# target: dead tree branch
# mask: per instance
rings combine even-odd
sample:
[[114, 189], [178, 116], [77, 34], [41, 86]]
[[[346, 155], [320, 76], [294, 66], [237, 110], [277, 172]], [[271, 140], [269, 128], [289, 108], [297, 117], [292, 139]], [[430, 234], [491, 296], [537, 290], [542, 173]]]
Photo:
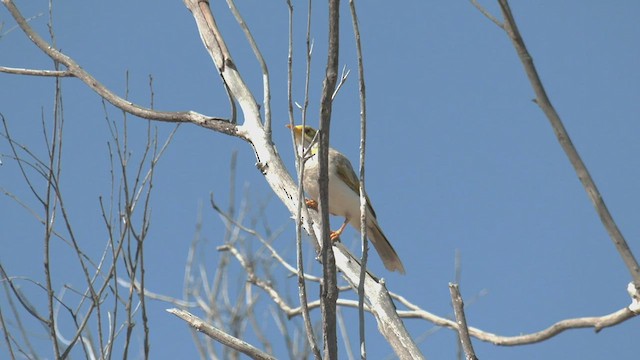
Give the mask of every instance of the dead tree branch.
[[458, 284], [449, 283], [449, 286], [452, 302], [454, 309], [459, 337], [463, 349], [467, 360], [477, 360], [469, 334], [466, 318], [464, 311], [464, 305], [462, 297], [460, 293]]
[[[586, 317], [567, 319], [559, 321], [545, 329], [534, 333], [514, 336], [504, 336], [489, 332], [473, 327], [469, 327], [469, 334], [479, 340], [503, 346], [513, 346], [529, 344], [540, 342], [555, 336], [567, 330], [581, 328], [593, 328], [597, 333], [605, 328], [617, 325], [637, 315], [632, 312], [629, 308], [625, 307], [613, 313], [598, 317]], [[432, 322], [434, 325], [447, 327], [453, 329], [458, 330], [458, 326], [455, 321], [440, 317], [422, 309], [405, 298], [396, 294], [391, 294], [394, 298], [410, 310], [398, 310], [398, 314], [403, 318], [420, 318]]]
[[260, 350], [248, 343], [242, 340], [232, 336], [208, 324], [201, 319], [185, 310], [184, 310], [174, 308], [168, 309], [166, 311], [180, 318], [186, 322], [196, 330], [203, 333], [224, 345], [239, 351], [253, 359], [266, 360], [275, 360], [276, 358]]
[[328, 158], [330, 142], [330, 127], [332, 108], [332, 96], [336, 87], [338, 72], [339, 46], [339, 0], [329, 0], [329, 14], [328, 55], [321, 99], [318, 161], [319, 165], [319, 177], [318, 181], [319, 191], [319, 208], [322, 221], [321, 234], [322, 242], [321, 255], [323, 270], [323, 282], [321, 288], [321, 296], [323, 323], [323, 335], [325, 348], [324, 359], [329, 360], [337, 359], [337, 343], [336, 302], [338, 298], [336, 265], [332, 242], [330, 238], [329, 209], [329, 176], [328, 171], [329, 167]]
[[[165, 112], [157, 111], [134, 104], [110, 91], [72, 59], [41, 38], [28, 24], [20, 13], [12, 0], [2, 0], [3, 5], [7, 8], [20, 27], [42, 52], [55, 61], [65, 66], [67, 71], [81, 80], [90, 88], [116, 107], [126, 112], [142, 118], [168, 122], [190, 122], [223, 133], [242, 138], [252, 144], [257, 160], [257, 166], [274, 192], [293, 215], [299, 203], [296, 197], [297, 187], [281, 160], [261, 119], [260, 108], [249, 88], [244, 82], [232, 58], [210, 10], [208, 1], [200, 0], [185, 0], [186, 7], [191, 11], [204, 45], [213, 60], [233, 99], [237, 101], [243, 113], [243, 123], [239, 125], [218, 117], [210, 117], [192, 111], [178, 112]], [[365, 280], [365, 295], [378, 322], [379, 329], [388, 340], [400, 358], [420, 357], [420, 351], [409, 335], [395, 311], [395, 306], [383, 283], [368, 274]], [[351, 285], [358, 284], [360, 268], [357, 260], [339, 243], [333, 247], [337, 265]], [[303, 218], [302, 222], [309, 233], [320, 233], [321, 220], [316, 211], [309, 211], [309, 218]], [[331, 94], [335, 87], [329, 87]]]
[[168, 122], [186, 122], [191, 123], [223, 133], [234, 136], [243, 137], [238, 135], [236, 126], [229, 121], [223, 118], [206, 116], [192, 111], [174, 112], [156, 111], [133, 103], [116, 95], [97, 80], [70, 57], [57, 50], [38, 35], [30, 26], [27, 21], [21, 14], [15, 5], [12, 0], [2, 0], [2, 2], [9, 11], [20, 27], [30, 40], [48, 56], [53, 60], [63, 65], [67, 68], [66, 72], [82, 81], [95, 92], [113, 105], [133, 115], [147, 119]]
[[32, 69], [16, 68], [0, 66], [0, 72], [9, 74], [22, 75], [34, 76], [49, 77], [73, 77], [74, 75], [69, 71], [47, 70]]
[[548, 97], [544, 86], [539, 76], [532, 57], [527, 48], [519, 30], [507, 0], [498, 0], [504, 19], [504, 23], [502, 27], [511, 40], [514, 47], [522, 63], [536, 97], [535, 102], [541, 109], [549, 121], [558, 140], [574, 169], [611, 239], [629, 271], [638, 293], [640, 291], [640, 268], [624, 237], [609, 211], [594, 181], [572, 142], [570, 137], [559, 115]]
[[[257, 105], [247, 86], [243, 81], [230, 56], [211, 13], [207, 1], [185, 0], [186, 7], [191, 11], [205, 46], [244, 113], [244, 123], [238, 126], [238, 133], [252, 143], [257, 159], [257, 166], [262, 172], [272, 189], [292, 214], [296, 214], [298, 204], [297, 187], [274, 148], [263, 127]], [[397, 355], [401, 358], [421, 357], [421, 352], [406, 330], [404, 325], [395, 312], [395, 307], [383, 283], [369, 275], [365, 280], [365, 295], [370, 303], [380, 330], [390, 343]], [[355, 287], [359, 280], [360, 268], [357, 260], [340, 244], [334, 244], [336, 263], [347, 280]], [[322, 223], [316, 211], [309, 211], [309, 219], [303, 217], [302, 222], [308, 233], [314, 234], [321, 233], [318, 224]], [[312, 232], [309, 223], [314, 227]]]

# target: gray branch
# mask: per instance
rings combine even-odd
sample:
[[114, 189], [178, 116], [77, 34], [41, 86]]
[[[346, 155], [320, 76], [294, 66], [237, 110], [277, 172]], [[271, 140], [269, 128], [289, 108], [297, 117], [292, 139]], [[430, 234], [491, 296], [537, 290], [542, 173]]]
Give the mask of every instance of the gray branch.
[[548, 97], [533, 61], [532, 57], [528, 51], [516, 23], [507, 0], [498, 0], [503, 14], [504, 20], [503, 28], [511, 40], [516, 51], [522, 63], [536, 96], [535, 102], [542, 110], [548, 119], [561, 146], [566, 154], [589, 197], [610, 237], [628, 269], [638, 291], [640, 292], [640, 267], [621, 232], [609, 211], [594, 181], [572, 142], [567, 131], [564, 126], [562, 121]]
[[449, 288], [456, 319], [457, 327], [459, 338], [467, 360], [477, 360], [470, 337], [465, 314], [464, 311], [464, 305], [462, 297], [459, 290], [459, 285], [457, 284], [450, 283]]
[[[58, 62], [67, 67], [66, 71], [59, 74], [48, 72], [44, 72], [39, 76], [60, 76], [64, 73], [77, 78], [84, 82], [91, 89], [111, 104], [133, 115], [150, 120], [179, 123], [184, 122], [192, 123], [207, 128], [230, 135], [242, 137], [238, 134], [236, 126], [229, 121], [223, 118], [206, 116], [193, 111], [172, 112], [162, 111], [156, 111], [133, 103], [116, 95], [85, 70], [70, 57], [57, 50], [38, 35], [30, 26], [27, 21], [21, 14], [15, 5], [12, 0], [1, 0], [16, 21], [18, 25], [34, 44], [53, 60]], [[38, 75], [36, 70], [28, 70], [29, 75]]]
[[199, 332], [201, 332], [224, 345], [239, 351], [253, 359], [268, 360], [275, 360], [276, 358], [260, 350], [248, 343], [242, 340], [232, 336], [219, 329], [208, 324], [196, 316], [184, 310], [174, 308], [168, 309], [166, 311], [182, 319]]

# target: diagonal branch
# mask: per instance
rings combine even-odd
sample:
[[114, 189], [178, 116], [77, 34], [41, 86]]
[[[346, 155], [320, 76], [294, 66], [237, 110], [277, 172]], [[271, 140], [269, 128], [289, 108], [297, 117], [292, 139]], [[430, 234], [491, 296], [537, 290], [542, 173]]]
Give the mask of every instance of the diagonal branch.
[[206, 116], [192, 111], [175, 112], [157, 111], [140, 106], [118, 96], [108, 89], [77, 63], [70, 57], [57, 50], [38, 35], [30, 26], [27, 21], [21, 14], [15, 5], [12, 0], [2, 0], [2, 2], [9, 11], [19, 26], [34, 44], [53, 60], [64, 65], [67, 69], [68, 76], [74, 76], [82, 81], [95, 92], [113, 105], [129, 113], [142, 118], [153, 120], [168, 122], [189, 122], [207, 128], [230, 135], [242, 137], [238, 135], [236, 126], [223, 118]]
[[204, 321], [196, 316], [184, 310], [174, 308], [172, 309], [167, 309], [166, 311], [180, 318], [186, 322], [196, 330], [223, 344], [243, 353], [253, 359], [275, 360], [276, 358], [260, 350], [248, 343], [242, 340], [232, 336], [208, 324]]
[[594, 181], [572, 142], [559, 116], [547, 95], [532, 58], [526, 47], [510, 8], [507, 0], [498, 0], [504, 17], [504, 29], [511, 40], [516, 51], [522, 63], [536, 96], [535, 102], [542, 110], [550, 122], [555, 134], [594, 206], [602, 222], [628, 269], [638, 291], [640, 291], [640, 267], [625, 239], [611, 215]]

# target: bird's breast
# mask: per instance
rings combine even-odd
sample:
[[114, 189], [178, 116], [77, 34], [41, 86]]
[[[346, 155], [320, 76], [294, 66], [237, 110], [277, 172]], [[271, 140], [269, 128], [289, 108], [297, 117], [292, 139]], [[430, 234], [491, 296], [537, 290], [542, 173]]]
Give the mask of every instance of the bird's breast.
[[[359, 207], [360, 203], [359, 194], [355, 192], [344, 182], [338, 178], [336, 169], [329, 168], [329, 211], [331, 214], [350, 218], [359, 217], [360, 212]], [[318, 182], [319, 176], [319, 166], [316, 155], [313, 158], [309, 159], [305, 165], [305, 172], [303, 184], [308, 195], [314, 200], [319, 201], [319, 195], [320, 191]]]

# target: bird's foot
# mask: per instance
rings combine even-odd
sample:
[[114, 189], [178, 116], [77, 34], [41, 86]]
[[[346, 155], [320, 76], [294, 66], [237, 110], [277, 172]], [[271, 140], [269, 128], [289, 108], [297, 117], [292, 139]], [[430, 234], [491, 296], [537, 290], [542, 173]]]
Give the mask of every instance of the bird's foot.
[[345, 228], [348, 223], [348, 219], [346, 217], [345, 220], [339, 229], [330, 233], [330, 239], [335, 242], [341, 240], [339, 239], [342, 233], [345, 229]]
[[305, 204], [306, 202], [307, 207], [318, 210], [318, 202], [312, 199], [305, 199]]

